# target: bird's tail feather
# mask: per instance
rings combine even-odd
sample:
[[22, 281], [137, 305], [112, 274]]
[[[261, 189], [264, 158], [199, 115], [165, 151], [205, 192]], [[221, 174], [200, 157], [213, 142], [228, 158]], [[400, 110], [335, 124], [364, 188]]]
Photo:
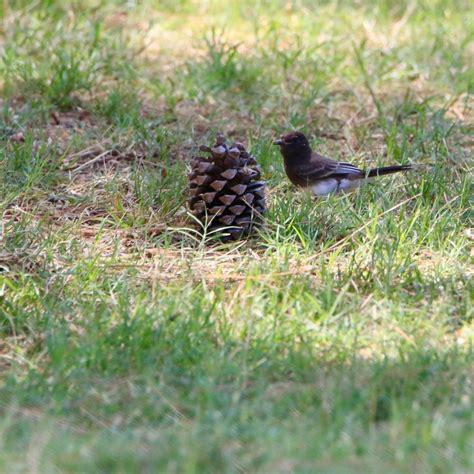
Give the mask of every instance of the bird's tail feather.
[[390, 166], [377, 168], [369, 170], [366, 175], [367, 178], [376, 177], [399, 172], [411, 170], [413, 167], [410, 165], [397, 165], [395, 166]]

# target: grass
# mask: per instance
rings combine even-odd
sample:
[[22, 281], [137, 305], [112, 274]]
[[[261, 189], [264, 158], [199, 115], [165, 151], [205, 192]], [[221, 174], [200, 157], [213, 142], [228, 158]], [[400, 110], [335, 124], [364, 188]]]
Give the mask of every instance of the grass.
[[[472, 12], [467, 1], [226, 1], [131, 2], [92, 0], [87, 2], [7, 0], [0, 5], [0, 366], [0, 470], [7, 472], [399, 472], [468, 473], [474, 468], [472, 418], [472, 87]], [[208, 246], [207, 237], [193, 230], [185, 208], [187, 164], [199, 144], [209, 143], [218, 130], [246, 143], [261, 164], [269, 186], [267, 221], [257, 236], [239, 243]], [[289, 185], [272, 138], [293, 127], [305, 131], [319, 152], [364, 166], [413, 162], [420, 171], [382, 179], [352, 195], [316, 200]]]

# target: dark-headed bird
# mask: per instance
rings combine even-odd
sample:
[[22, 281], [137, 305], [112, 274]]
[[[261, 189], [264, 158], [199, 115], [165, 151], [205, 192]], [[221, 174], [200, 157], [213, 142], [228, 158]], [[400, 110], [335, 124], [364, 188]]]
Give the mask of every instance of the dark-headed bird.
[[326, 196], [332, 193], [345, 192], [351, 192], [364, 183], [367, 179], [412, 169], [412, 165], [399, 165], [363, 170], [349, 163], [335, 161], [313, 152], [307, 139], [302, 132], [293, 132], [284, 135], [273, 143], [279, 146], [284, 159], [284, 165], [287, 176], [292, 183], [300, 187], [309, 189], [317, 196]]

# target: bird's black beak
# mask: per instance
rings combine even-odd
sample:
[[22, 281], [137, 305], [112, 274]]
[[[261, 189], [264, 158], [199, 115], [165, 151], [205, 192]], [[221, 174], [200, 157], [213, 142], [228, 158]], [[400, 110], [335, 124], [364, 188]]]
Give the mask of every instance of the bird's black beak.
[[278, 139], [274, 141], [273, 144], [276, 145], [280, 146], [284, 144], [284, 140], [280, 139]]

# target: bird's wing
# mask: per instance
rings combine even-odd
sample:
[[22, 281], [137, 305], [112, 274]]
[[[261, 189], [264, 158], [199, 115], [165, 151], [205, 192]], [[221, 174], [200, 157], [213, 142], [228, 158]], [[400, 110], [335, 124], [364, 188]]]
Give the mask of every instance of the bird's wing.
[[364, 173], [363, 171], [354, 165], [353, 165], [349, 163], [340, 162], [338, 163], [337, 164], [337, 169], [335, 173], [339, 174], [350, 175], [355, 175], [359, 176]]
[[335, 177], [343, 175], [358, 177], [363, 177], [363, 171], [349, 163], [337, 162], [328, 158], [324, 157], [320, 155], [314, 154], [310, 162], [299, 165], [295, 171], [299, 178], [305, 182], [310, 183], [326, 178]]
[[333, 174], [336, 168], [336, 166], [329, 165], [320, 163], [313, 163], [309, 162], [311, 163], [302, 164], [295, 168], [293, 172], [296, 174], [299, 179], [305, 182], [310, 183], [317, 181]]

